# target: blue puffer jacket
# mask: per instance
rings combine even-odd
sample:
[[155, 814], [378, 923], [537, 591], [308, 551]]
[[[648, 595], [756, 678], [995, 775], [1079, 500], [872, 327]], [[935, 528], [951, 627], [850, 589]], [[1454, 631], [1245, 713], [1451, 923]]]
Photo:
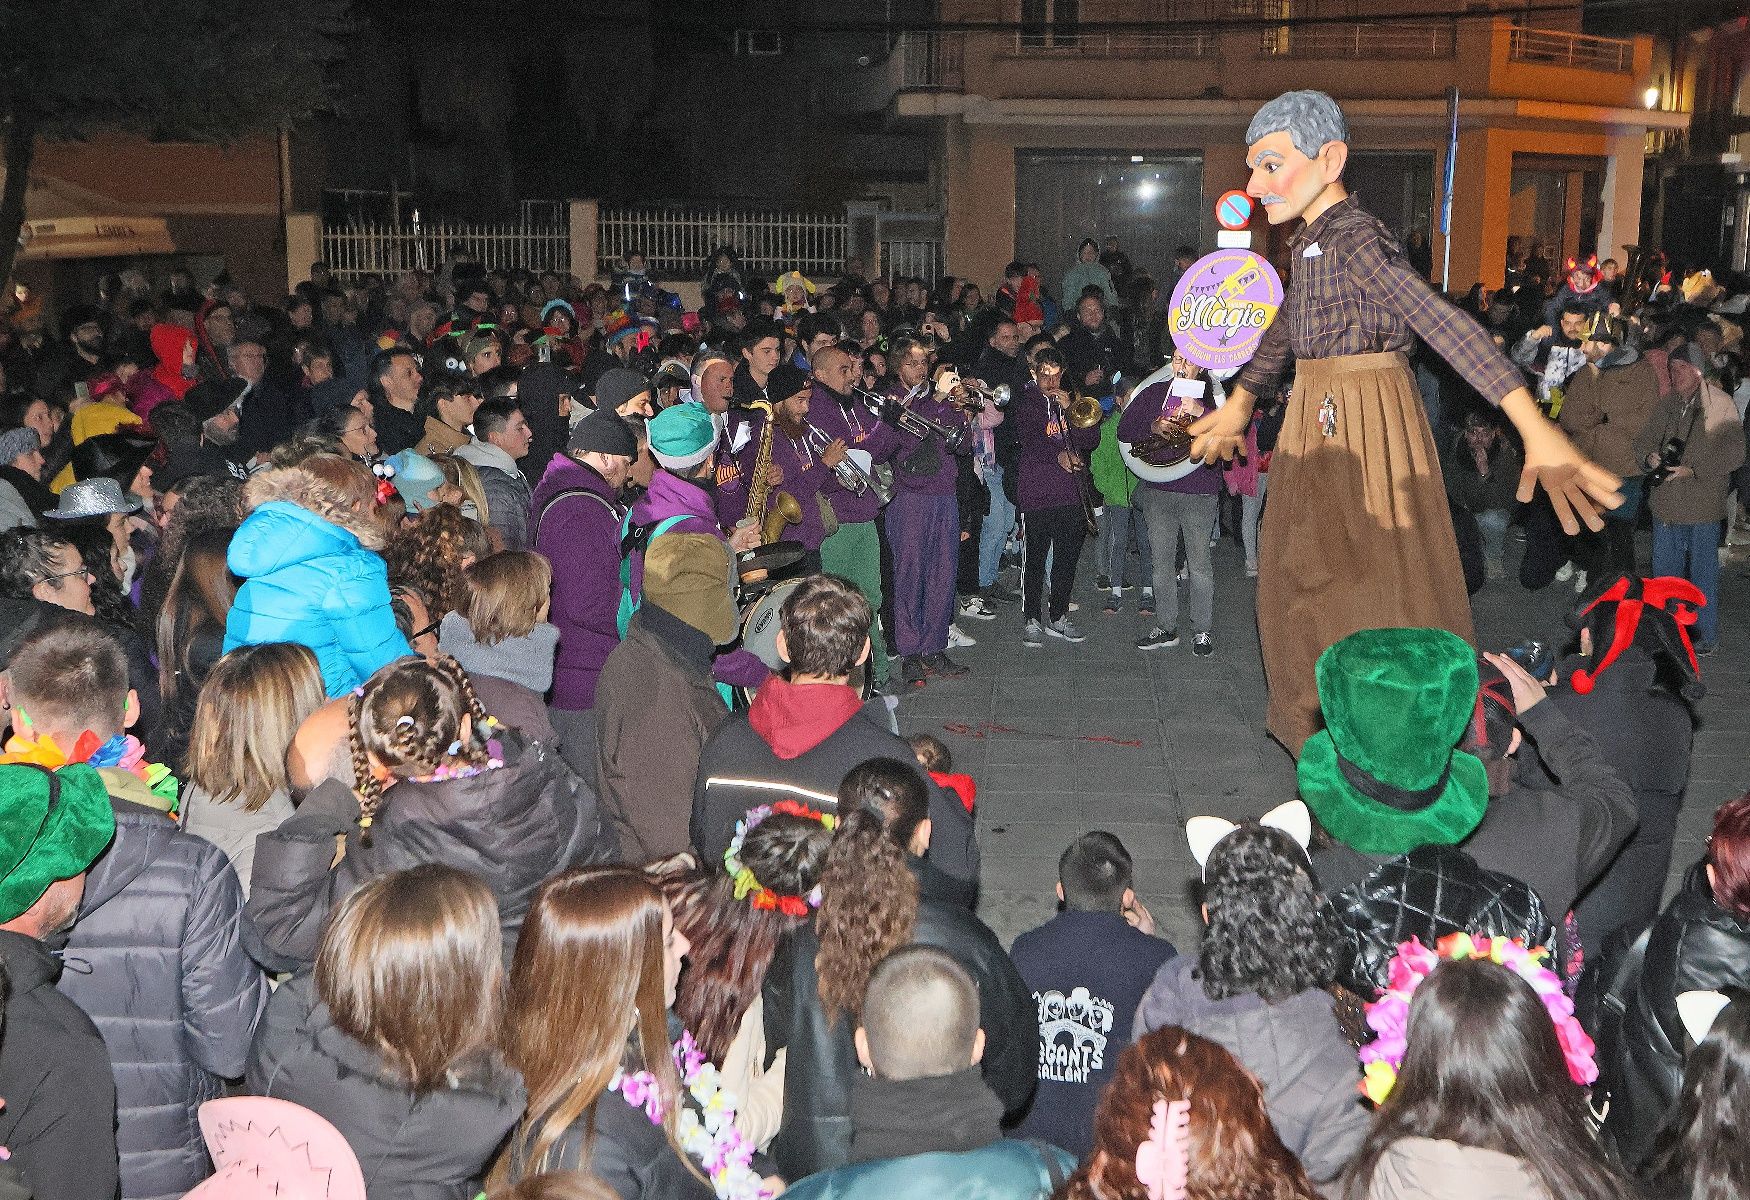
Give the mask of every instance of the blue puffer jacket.
[[413, 652], [393, 621], [385, 562], [350, 532], [293, 503], [275, 500], [261, 504], [247, 517], [232, 539], [227, 558], [230, 571], [245, 580], [228, 617], [224, 650], [272, 642], [297, 642], [310, 648], [317, 656], [328, 696], [344, 696], [383, 665]]
[[[224, 1081], [243, 1076], [252, 1034], [267, 997], [266, 978], [243, 949], [244, 899], [238, 879], [225, 854], [200, 837], [182, 832], [170, 817], [134, 803], [115, 798], [116, 839], [91, 868], [80, 912], [64, 952], [59, 989], [89, 1015], [103, 1036], [115, 1074], [122, 1197], [126, 1200], [176, 1200], [211, 1172], [197, 1117], [200, 1104], [224, 1094]], [[108, 777], [114, 798], [116, 772]]]

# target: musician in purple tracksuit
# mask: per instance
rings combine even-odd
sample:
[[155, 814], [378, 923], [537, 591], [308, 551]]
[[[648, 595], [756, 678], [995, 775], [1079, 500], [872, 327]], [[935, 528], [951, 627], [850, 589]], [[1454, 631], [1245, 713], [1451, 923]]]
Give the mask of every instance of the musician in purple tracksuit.
[[[895, 463], [895, 494], [885, 511], [885, 526], [892, 557], [893, 648], [903, 659], [905, 684], [920, 687], [931, 674], [948, 678], [966, 674], [967, 668], [950, 660], [945, 652], [954, 611], [958, 544], [960, 529], [956, 496], [957, 476], [956, 453], [967, 453], [968, 445], [951, 451], [940, 434], [910, 432], [901, 427]], [[917, 341], [903, 337], [896, 340], [889, 357], [899, 376], [888, 392], [896, 405], [903, 405], [932, 422], [950, 429], [965, 426], [965, 416], [930, 386], [930, 352]]]
[[[1029, 382], [1015, 398], [1010, 414], [1019, 448], [1018, 508], [1026, 520], [1023, 574], [1024, 645], [1039, 646], [1045, 634], [1076, 643], [1086, 638], [1067, 616], [1078, 561], [1087, 530], [1082, 488], [1091, 487], [1086, 461], [1099, 440], [1100, 428], [1072, 429], [1066, 417], [1071, 394], [1060, 387], [1064, 370], [1063, 359], [1055, 349], [1045, 348], [1034, 359], [1039, 383]], [[1051, 559], [1048, 603], [1046, 595], [1046, 559]]]
[[[814, 381], [808, 419], [829, 437], [845, 442], [848, 448], [868, 453], [871, 466], [890, 462], [899, 445], [899, 433], [850, 392], [856, 369], [851, 355], [835, 346], [815, 352], [811, 363]], [[880, 539], [877, 521], [882, 506], [873, 486], [866, 485], [860, 493], [847, 490], [835, 476], [822, 489], [837, 519], [838, 529], [827, 536], [820, 548], [822, 570], [851, 580], [869, 601], [871, 613], [881, 613], [883, 604]], [[871, 670], [874, 684], [880, 689], [888, 678], [888, 662], [882, 630], [871, 628]]]
[[[800, 521], [786, 528], [780, 538], [800, 542], [808, 553], [805, 569], [810, 572], [819, 570], [819, 550], [827, 532], [819, 499], [825, 485], [833, 479], [833, 467], [844, 458], [846, 447], [839, 441], [826, 443], [808, 430], [811, 388], [807, 374], [790, 364], [781, 362], [766, 378], [775, 411], [770, 447], [769, 482], [765, 512], [770, 515], [780, 492], [793, 496], [801, 511]], [[767, 418], [761, 410], [750, 415], [751, 433], [735, 457], [746, 487], [718, 490], [717, 514], [724, 526], [732, 528], [745, 516]]]

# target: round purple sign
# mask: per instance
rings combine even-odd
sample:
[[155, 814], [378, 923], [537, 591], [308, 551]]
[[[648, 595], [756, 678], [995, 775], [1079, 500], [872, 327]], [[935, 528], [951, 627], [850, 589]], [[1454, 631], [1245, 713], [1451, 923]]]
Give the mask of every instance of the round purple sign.
[[1173, 291], [1169, 313], [1169, 328], [1175, 347], [1188, 360], [1209, 370], [1228, 370], [1245, 364], [1252, 356], [1284, 300], [1281, 279], [1267, 261], [1249, 249], [1231, 248], [1214, 251], [1198, 260], [1185, 273]]

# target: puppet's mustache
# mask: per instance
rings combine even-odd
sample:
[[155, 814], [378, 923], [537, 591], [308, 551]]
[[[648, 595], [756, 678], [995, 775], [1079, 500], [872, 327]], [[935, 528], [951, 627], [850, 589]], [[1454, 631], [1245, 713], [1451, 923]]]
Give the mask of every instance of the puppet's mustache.
[[1264, 205], [1286, 202], [1285, 198], [1279, 195], [1273, 194], [1267, 194], [1260, 198], [1259, 202]]

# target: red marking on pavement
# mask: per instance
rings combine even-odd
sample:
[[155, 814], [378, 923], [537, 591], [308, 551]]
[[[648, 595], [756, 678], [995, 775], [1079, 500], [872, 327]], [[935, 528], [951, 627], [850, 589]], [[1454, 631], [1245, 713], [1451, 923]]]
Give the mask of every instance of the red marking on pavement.
[[1141, 748], [1144, 744], [1142, 740], [1122, 739], [1109, 735], [1066, 735], [1051, 733], [1039, 733], [992, 722], [982, 722], [975, 724], [947, 722], [941, 726], [944, 730], [952, 734], [974, 740], [986, 740], [993, 733], [1023, 734], [1046, 740], [1075, 740], [1128, 748]]

